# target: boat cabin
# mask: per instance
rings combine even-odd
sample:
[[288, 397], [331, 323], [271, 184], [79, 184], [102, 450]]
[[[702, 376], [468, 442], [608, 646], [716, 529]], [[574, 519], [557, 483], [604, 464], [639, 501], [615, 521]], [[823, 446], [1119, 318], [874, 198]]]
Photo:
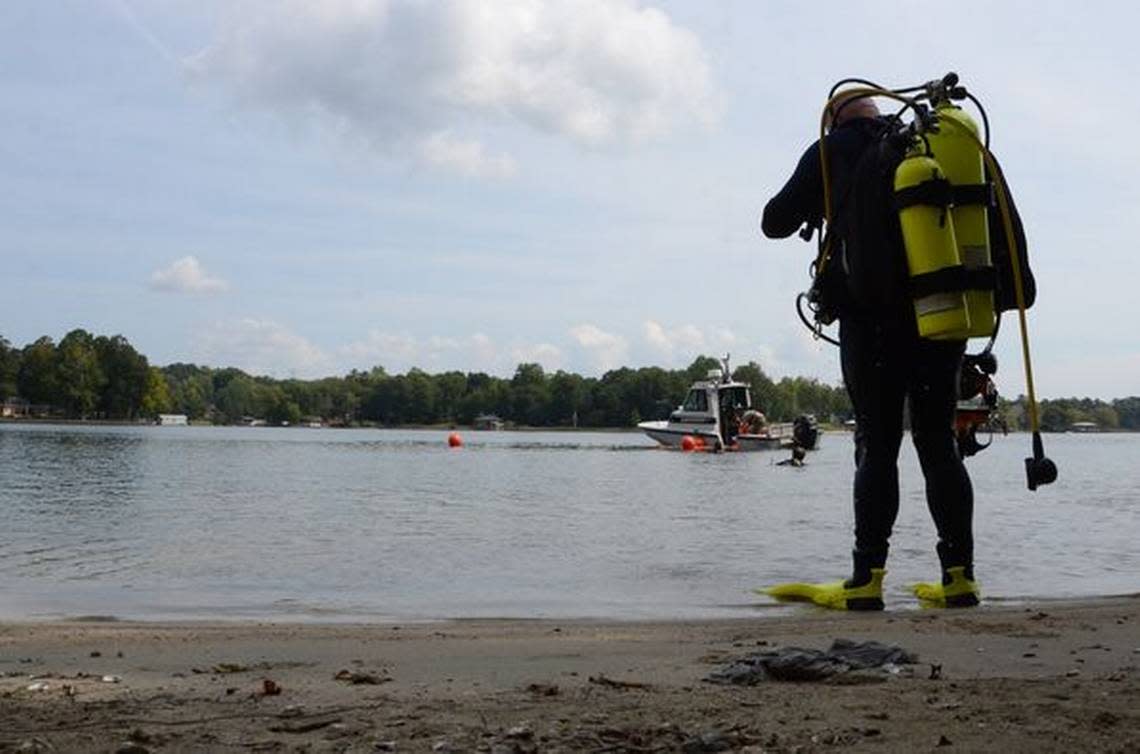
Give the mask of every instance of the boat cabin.
[[739, 417], [752, 406], [748, 384], [734, 382], [726, 370], [710, 370], [705, 381], [698, 381], [692, 385], [682, 405], [669, 416], [670, 425], [691, 425], [695, 434], [717, 434], [726, 446], [734, 441], [738, 431]]

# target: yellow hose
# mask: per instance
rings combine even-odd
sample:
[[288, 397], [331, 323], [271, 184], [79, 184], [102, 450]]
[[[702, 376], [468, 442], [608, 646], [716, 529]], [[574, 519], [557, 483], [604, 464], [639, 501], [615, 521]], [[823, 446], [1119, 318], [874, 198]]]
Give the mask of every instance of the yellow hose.
[[980, 150], [994, 181], [1003, 227], [1010, 252], [1013, 275], [1015, 299], [1017, 304], [1022, 345], [1023, 360], [1026, 377], [1030, 428], [1035, 433], [1039, 431], [1039, 421], [1030, 355], [1023, 282], [1020, 267], [1020, 254], [1014, 232], [1004, 178], [992, 154], [973, 132], [956, 122], [948, 120], [939, 124], [948, 123], [971, 138]]

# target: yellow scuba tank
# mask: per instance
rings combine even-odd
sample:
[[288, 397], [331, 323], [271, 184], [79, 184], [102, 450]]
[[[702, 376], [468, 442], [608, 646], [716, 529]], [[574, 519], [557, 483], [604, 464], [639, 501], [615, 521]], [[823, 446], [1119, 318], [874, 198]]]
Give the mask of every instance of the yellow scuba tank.
[[992, 335], [995, 321], [993, 283], [994, 279], [987, 219], [989, 188], [985, 181], [984, 160], [977, 141], [979, 131], [976, 123], [965, 111], [947, 101], [937, 103], [934, 111], [939, 124], [937, 131], [926, 133], [926, 139], [931, 151], [953, 188], [951, 213], [959, 257], [965, 269], [966, 303], [969, 314], [969, 337], [988, 337]]
[[917, 138], [895, 172], [894, 183], [895, 196], [913, 291], [914, 305], [920, 336], [933, 339], [965, 339], [970, 329], [970, 321], [964, 294], [959, 284], [956, 290], [952, 280], [962, 271], [953, 222], [949, 212], [950, 186], [938, 162], [923, 150], [923, 142]]

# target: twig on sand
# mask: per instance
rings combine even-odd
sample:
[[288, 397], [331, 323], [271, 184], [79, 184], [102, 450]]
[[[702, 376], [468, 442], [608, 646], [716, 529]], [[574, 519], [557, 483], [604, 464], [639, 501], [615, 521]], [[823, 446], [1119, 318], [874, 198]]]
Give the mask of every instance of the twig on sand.
[[342, 721], [342, 718], [336, 717], [295, 724], [282, 724], [270, 726], [269, 729], [271, 732], [292, 733], [305, 733], [320, 729]]
[[650, 684], [634, 681], [627, 681], [611, 679], [601, 674], [588, 677], [589, 682], [600, 685], [612, 688], [625, 689], [639, 689], [648, 690], [652, 688]]

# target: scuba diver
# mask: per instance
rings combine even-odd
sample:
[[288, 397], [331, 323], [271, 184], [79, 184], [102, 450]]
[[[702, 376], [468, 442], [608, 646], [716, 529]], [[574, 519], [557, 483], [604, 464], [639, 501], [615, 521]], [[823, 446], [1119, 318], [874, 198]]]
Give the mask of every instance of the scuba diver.
[[798, 444], [793, 444], [791, 451], [792, 453], [790, 457], [776, 463], [777, 466], [782, 466], [803, 467], [805, 463], [806, 452], [804, 448]]
[[[890, 539], [899, 509], [898, 455], [903, 435], [904, 402], [908, 402], [912, 436], [924, 476], [928, 508], [937, 530], [941, 580], [914, 588], [920, 598], [943, 606], [966, 607], [979, 604], [979, 592], [974, 573], [973, 487], [957, 447], [954, 425], [960, 367], [966, 346], [966, 337], [935, 340], [920, 336], [914, 302], [909, 296], [878, 296], [879, 291], [907, 290], [907, 259], [895, 209], [875, 183], [876, 151], [883, 149], [891, 124], [869, 96], [843, 96], [843, 92], [830, 100], [825, 116], [826, 136], [806, 149], [788, 181], [764, 208], [761, 226], [765, 237], [783, 239], [805, 226], [804, 239], [828, 220], [833, 265], [815, 272], [830, 316], [839, 320], [840, 370], [855, 413], [855, 470], [853, 487], [855, 532], [851, 577], [836, 583], [786, 585], [765, 591], [775, 597], [801, 597], [827, 607], [855, 610], [883, 610], [882, 591]], [[865, 258], [879, 259], [874, 275], [851, 275], [847, 255], [857, 248]], [[886, 217], [887, 231], [870, 238], [859, 218], [871, 215]], [[836, 207], [834, 220], [825, 214], [825, 201]], [[864, 282], [878, 290], [859, 290]]]
[[[991, 352], [1004, 311], [1018, 312], [1033, 455], [1024, 461], [1029, 491], [1057, 480], [1057, 466], [1044, 454], [1030, 357], [1026, 312], [1037, 297], [1022, 224], [1001, 168], [989, 147], [989, 123], [983, 106], [952, 74], [909, 88], [887, 89], [864, 79], [843, 79], [832, 88], [821, 121], [821, 137], [802, 156], [788, 182], [764, 207], [761, 230], [770, 238], [785, 238], [798, 230], [805, 241], [822, 228], [811, 290], [796, 297], [796, 311], [815, 336], [840, 347], [842, 376], [855, 413], [854, 544], [851, 578], [820, 584], [793, 583], [757, 590], [775, 598], [806, 600], [834, 609], [880, 610], [889, 542], [899, 507], [897, 458], [902, 439], [904, 403], [909, 410], [911, 431], [925, 481], [927, 504], [937, 531], [941, 580], [912, 587], [924, 605], [967, 608], [980, 602], [973, 560], [973, 489], [962, 459], [987, 447], [976, 440], [977, 429], [997, 426], [996, 360]], [[956, 102], [969, 99], [981, 114], [984, 133]], [[968, 338], [989, 338], [981, 354], [965, 355]], [[897, 112], [881, 115], [875, 97], [903, 104]], [[838, 319], [839, 341], [821, 332]], [[814, 324], [804, 315], [803, 302], [814, 315]]]

